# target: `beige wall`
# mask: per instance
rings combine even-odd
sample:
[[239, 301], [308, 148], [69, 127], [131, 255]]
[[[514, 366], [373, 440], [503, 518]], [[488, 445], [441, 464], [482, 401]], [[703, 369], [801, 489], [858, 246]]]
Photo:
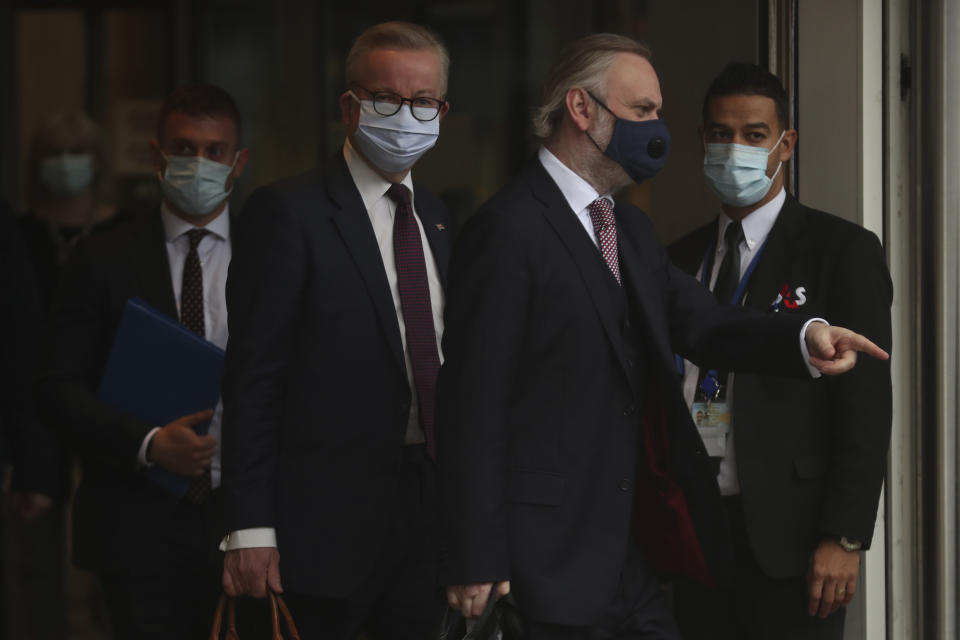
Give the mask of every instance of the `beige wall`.
[[668, 243], [712, 219], [719, 211], [719, 204], [704, 181], [702, 170], [702, 147], [697, 129], [701, 122], [701, 108], [703, 96], [711, 80], [731, 60], [757, 62], [759, 34], [757, 4], [756, 0], [729, 0], [722, 2], [700, 0], [696, 2], [647, 2], [650, 28], [649, 43], [653, 50], [655, 66], [660, 78], [664, 101], [664, 116], [672, 138], [671, 154], [666, 167], [651, 183], [652, 197], [649, 212], [661, 241]]

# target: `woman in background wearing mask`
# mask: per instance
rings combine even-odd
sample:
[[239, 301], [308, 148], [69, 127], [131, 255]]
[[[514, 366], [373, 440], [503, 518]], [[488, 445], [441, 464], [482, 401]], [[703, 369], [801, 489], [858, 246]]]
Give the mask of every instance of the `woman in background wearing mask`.
[[77, 110], [53, 115], [41, 122], [31, 141], [26, 172], [28, 212], [21, 221], [25, 239], [33, 254], [41, 295], [46, 306], [59, 278], [59, 272], [79, 240], [93, 231], [111, 223], [117, 218], [117, 208], [113, 201], [114, 181], [105, 141], [99, 128], [87, 115]]
[[[118, 219], [117, 208], [113, 201], [113, 178], [105, 141], [97, 125], [83, 112], [71, 111], [52, 115], [41, 122], [31, 138], [25, 174], [28, 211], [18, 222], [33, 263], [43, 312], [49, 311], [50, 302], [71, 251], [81, 239], [112, 224]], [[44, 459], [51, 482], [43, 493], [8, 492], [8, 502], [17, 524], [10, 533], [9, 565], [15, 568], [13, 583], [7, 591], [20, 596], [10, 613], [17, 612], [30, 637], [38, 640], [66, 638], [66, 553], [67, 501], [71, 493], [71, 460], [48, 428], [42, 430], [49, 445]], [[76, 592], [88, 604], [93, 583], [79, 578], [71, 580], [71, 593]]]

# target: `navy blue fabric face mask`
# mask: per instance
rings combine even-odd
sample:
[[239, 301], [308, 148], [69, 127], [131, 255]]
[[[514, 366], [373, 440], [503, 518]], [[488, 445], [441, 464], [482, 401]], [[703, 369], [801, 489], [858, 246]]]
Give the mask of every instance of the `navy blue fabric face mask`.
[[616, 119], [612, 136], [606, 150], [602, 150], [593, 138], [587, 134], [598, 149], [623, 168], [630, 178], [639, 184], [645, 180], [654, 177], [665, 165], [669, 153], [670, 143], [670, 135], [662, 119], [639, 121], [626, 120], [616, 116], [605, 104], [588, 91], [587, 94]]

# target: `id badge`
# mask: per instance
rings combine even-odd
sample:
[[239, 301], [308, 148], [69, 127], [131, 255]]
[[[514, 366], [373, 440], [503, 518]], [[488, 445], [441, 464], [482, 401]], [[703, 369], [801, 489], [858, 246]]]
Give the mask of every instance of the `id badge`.
[[726, 445], [727, 435], [730, 430], [730, 413], [726, 401], [714, 401], [710, 402], [697, 400], [692, 404], [691, 413], [709, 456], [714, 457], [724, 457], [726, 452]]

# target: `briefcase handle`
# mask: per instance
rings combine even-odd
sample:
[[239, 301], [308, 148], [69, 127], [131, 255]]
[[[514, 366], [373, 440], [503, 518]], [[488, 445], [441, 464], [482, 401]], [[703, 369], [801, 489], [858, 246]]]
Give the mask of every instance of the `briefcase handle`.
[[[291, 640], [301, 640], [291, 614], [281, 595], [268, 591], [271, 612], [272, 640], [284, 640], [281, 630], [280, 617], [282, 616]], [[227, 629], [225, 640], [239, 640], [236, 623], [236, 604], [234, 598], [221, 594], [215, 613], [210, 636], [210, 640], [219, 640], [222, 627], [225, 607], [227, 611]]]

